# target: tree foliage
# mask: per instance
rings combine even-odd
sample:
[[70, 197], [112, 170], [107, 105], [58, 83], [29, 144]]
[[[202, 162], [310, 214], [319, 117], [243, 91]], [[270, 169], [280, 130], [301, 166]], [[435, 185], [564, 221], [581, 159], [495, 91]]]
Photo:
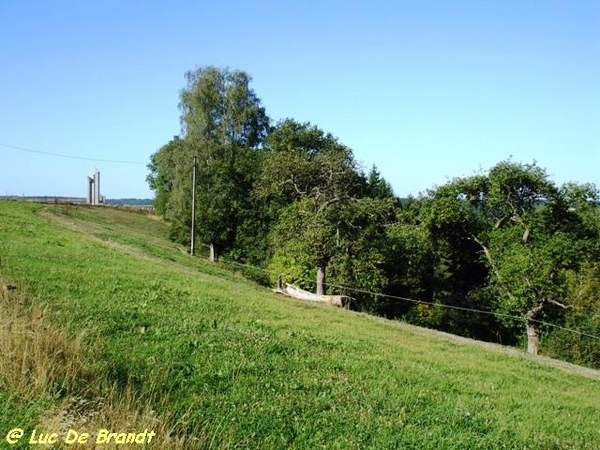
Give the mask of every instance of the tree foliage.
[[[151, 156], [147, 181], [156, 194], [155, 209], [172, 223], [172, 239], [187, 243], [190, 237], [192, 174], [192, 159], [197, 157], [196, 208], [197, 237], [229, 258], [267, 269], [273, 283], [279, 277], [308, 289], [352, 296], [361, 310], [476, 338], [511, 344], [527, 341], [529, 351], [540, 349], [545, 353], [600, 367], [600, 340], [588, 337], [600, 333], [600, 298], [597, 293], [600, 262], [600, 198], [595, 185], [570, 183], [557, 187], [539, 165], [502, 161], [483, 173], [454, 179], [416, 198], [399, 199], [375, 165], [365, 174], [348, 146], [315, 125], [285, 118], [272, 128], [261, 102], [250, 86], [251, 77], [242, 71], [205, 67], [186, 73], [186, 84], [180, 94], [182, 132]], [[583, 335], [566, 332], [564, 327], [584, 330]]]
[[[593, 256], [584, 238], [589, 232], [577, 212], [570, 208], [563, 193], [549, 180], [544, 170], [534, 164], [518, 164], [505, 160], [492, 168], [487, 175], [458, 179], [437, 190], [429, 212], [432, 231], [448, 246], [445, 255], [462, 253], [460, 266], [469, 270], [460, 270], [457, 264], [450, 269], [453, 276], [479, 273], [476, 279], [467, 280], [467, 286], [476, 287], [486, 282], [497, 294], [493, 306], [506, 326], [512, 324], [514, 320], [505, 316], [525, 317], [529, 339], [529, 351], [537, 352], [539, 322], [548, 317], [560, 315], [558, 310], [568, 309], [567, 280], [570, 273], [578, 271], [582, 262]], [[476, 270], [472, 265], [484, 263], [485, 270]], [[455, 285], [453, 292], [459, 291]]]
[[[286, 213], [279, 218], [280, 224], [275, 229], [276, 239], [272, 240], [275, 256], [281, 260], [279, 253], [289, 246], [307, 254], [302, 261], [315, 267], [318, 279], [317, 292], [324, 292], [324, 278], [329, 264], [337, 253], [344, 235], [344, 216], [354, 202], [364, 194], [366, 185], [364, 177], [358, 170], [351, 150], [338, 142], [333, 136], [308, 123], [301, 124], [289, 118], [277, 125], [266, 141], [261, 173], [256, 186], [256, 194], [275, 208], [286, 208]], [[302, 225], [288, 234], [281, 231], [288, 230], [286, 221]]]
[[184, 142], [176, 135], [171, 141], [163, 146], [155, 153], [151, 157], [148, 166], [150, 173], [147, 177], [147, 181], [151, 190], [155, 191], [154, 207], [160, 215], [167, 216], [168, 204], [169, 198], [174, 186], [175, 176], [175, 159], [178, 154], [185, 150], [183, 148]]
[[[252, 180], [258, 163], [257, 150], [269, 130], [269, 121], [259, 99], [249, 85], [251, 80], [250, 76], [244, 72], [212, 67], [204, 67], [186, 73], [187, 86], [180, 93], [182, 138], [172, 141], [177, 143], [163, 148], [152, 157], [150, 185], [157, 193], [157, 202], [165, 203], [164, 216], [173, 221], [174, 237], [179, 240], [184, 240], [191, 221], [191, 175], [193, 158], [197, 157], [196, 194], [197, 201], [196, 224], [197, 234], [201, 241], [222, 250], [230, 249], [236, 240], [238, 229], [247, 217]], [[168, 177], [169, 183], [163, 182]]]

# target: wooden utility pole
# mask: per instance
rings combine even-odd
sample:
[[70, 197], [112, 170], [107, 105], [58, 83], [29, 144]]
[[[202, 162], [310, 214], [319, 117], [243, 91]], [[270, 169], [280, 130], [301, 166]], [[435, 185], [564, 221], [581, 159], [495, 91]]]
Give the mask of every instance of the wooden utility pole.
[[195, 208], [196, 200], [195, 202], [196, 186], [196, 157], [195, 155], [193, 161], [192, 184], [192, 202], [191, 233], [190, 255], [193, 256], [195, 255]]

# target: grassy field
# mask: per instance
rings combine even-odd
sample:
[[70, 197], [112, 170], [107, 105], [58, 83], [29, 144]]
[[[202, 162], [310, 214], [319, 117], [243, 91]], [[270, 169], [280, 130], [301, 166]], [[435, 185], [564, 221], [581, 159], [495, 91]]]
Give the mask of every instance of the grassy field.
[[281, 298], [218, 265], [185, 255], [185, 250], [166, 240], [167, 225], [147, 214], [106, 208], [30, 204], [2, 201], [0, 205], [0, 273], [2, 289], [0, 308], [0, 448], [29, 448], [24, 440], [10, 447], [4, 438], [10, 429], [22, 427], [28, 437], [33, 430], [63, 434], [69, 429], [93, 433], [102, 427], [118, 432], [156, 431], [156, 439], [150, 448], [365, 449], [600, 449], [600, 379], [596, 373], [494, 346], [478, 344], [352, 312]]

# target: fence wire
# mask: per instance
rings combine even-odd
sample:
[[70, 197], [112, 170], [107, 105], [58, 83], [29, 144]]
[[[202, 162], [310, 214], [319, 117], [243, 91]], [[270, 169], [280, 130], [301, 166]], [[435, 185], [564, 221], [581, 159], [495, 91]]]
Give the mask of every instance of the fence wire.
[[[525, 322], [527, 321], [536, 323], [542, 325], [552, 327], [573, 333], [578, 335], [600, 340], [600, 336], [569, 328], [541, 320], [533, 319], [528, 319], [524, 316], [513, 315], [504, 313], [452, 305], [436, 302], [431, 302], [387, 294], [374, 292], [357, 288], [329, 283], [325, 282], [324, 285], [347, 292], [352, 292], [397, 300], [404, 301], [416, 304], [420, 304], [465, 312], [469, 312], [513, 319], [519, 321]], [[265, 272], [275, 276], [279, 276], [279, 274], [269, 270], [255, 266], [221, 258], [223, 262]], [[303, 278], [296, 278], [300, 281], [311, 283], [314, 281]]]

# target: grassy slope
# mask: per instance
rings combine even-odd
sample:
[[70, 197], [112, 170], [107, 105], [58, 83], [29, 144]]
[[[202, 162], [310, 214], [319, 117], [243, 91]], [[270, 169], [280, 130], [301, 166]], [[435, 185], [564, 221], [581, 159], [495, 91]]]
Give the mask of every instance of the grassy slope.
[[[352, 313], [280, 298], [247, 282], [236, 275], [198, 259], [189, 259], [165, 239], [166, 225], [142, 214], [99, 208], [45, 206], [0, 201], [0, 274], [15, 282], [30, 301], [48, 303], [53, 321], [73, 333], [87, 329], [87, 342], [94, 357], [90, 371], [134, 387], [140, 398], [155, 402], [158, 414], [169, 412], [180, 418], [179, 432], [204, 437], [203, 446], [221, 448], [344, 448], [487, 449], [502, 448], [585, 449], [600, 448], [600, 381], [553, 368], [535, 359], [524, 358], [419, 332], [408, 327]], [[23, 405], [13, 400], [0, 407], [0, 436], [18, 419], [26, 422], [47, 409], [43, 400]], [[1, 415], [11, 412], [10, 421]], [[60, 224], [50, 217], [59, 216]]]

